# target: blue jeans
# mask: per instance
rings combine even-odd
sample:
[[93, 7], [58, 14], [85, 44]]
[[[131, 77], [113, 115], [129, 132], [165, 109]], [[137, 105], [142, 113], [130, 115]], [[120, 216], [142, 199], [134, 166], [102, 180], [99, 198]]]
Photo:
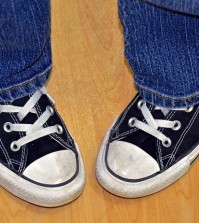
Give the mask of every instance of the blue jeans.
[[164, 107], [184, 107], [199, 103], [199, 16], [199, 0], [147, 0], [143, 1], [139, 0], [119, 0], [119, 13], [124, 28], [125, 44], [125, 54], [128, 61], [134, 72], [134, 77], [139, 91], [145, 100], [152, 104]]
[[50, 34], [50, 9], [49, 0], [0, 0], [0, 101], [7, 101], [16, 99], [32, 93], [45, 84], [50, 73], [51, 67], [51, 57]]
[[[146, 101], [164, 107], [182, 107], [191, 105], [199, 102], [199, 55], [198, 51], [199, 27], [199, 20], [197, 16], [199, 13], [199, 0], [169, 0], [165, 1], [161, 0], [119, 0], [119, 13], [124, 27], [125, 45], [125, 53], [130, 65], [134, 71], [136, 83], [140, 92]], [[22, 97], [32, 93], [45, 84], [50, 74], [51, 66], [50, 25], [50, 0], [0, 0], [0, 101], [7, 101]]]

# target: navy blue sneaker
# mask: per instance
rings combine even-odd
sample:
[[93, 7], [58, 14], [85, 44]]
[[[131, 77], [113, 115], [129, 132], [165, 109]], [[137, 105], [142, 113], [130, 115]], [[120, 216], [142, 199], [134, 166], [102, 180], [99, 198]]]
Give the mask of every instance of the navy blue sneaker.
[[154, 106], [146, 103], [138, 93], [134, 99], [109, 129], [104, 139], [98, 156], [96, 170], [96, 175], [99, 182], [105, 189], [116, 195], [129, 198], [133, 198], [145, 196], [159, 191], [173, 183], [185, 174], [199, 155], [199, 133], [198, 129], [199, 123], [199, 105], [181, 109], [167, 109]]
[[1, 186], [16, 196], [31, 203], [47, 207], [53, 207], [62, 205], [72, 201], [80, 195], [83, 189], [85, 181], [85, 174], [82, 159], [77, 145], [56, 110], [52, 99], [48, 94], [44, 87], [32, 95], [7, 103], [0, 102], [0, 182]]

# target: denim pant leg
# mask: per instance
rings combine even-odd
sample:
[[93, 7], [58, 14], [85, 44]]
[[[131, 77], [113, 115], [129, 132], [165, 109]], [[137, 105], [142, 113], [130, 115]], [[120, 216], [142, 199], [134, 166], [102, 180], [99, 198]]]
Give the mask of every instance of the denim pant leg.
[[143, 1], [149, 2], [158, 6], [163, 7], [170, 10], [182, 12], [194, 15], [199, 15], [199, 1], [197, 0], [145, 0]]
[[138, 0], [119, 0], [119, 13], [124, 28], [125, 46], [125, 54], [128, 61], [134, 72], [135, 81], [141, 94], [145, 100], [154, 105], [173, 108], [190, 106], [199, 102], [199, 17], [185, 13], [172, 11], [159, 7], [147, 2]]
[[50, 73], [52, 61], [51, 60], [50, 31], [50, 4], [49, 0], [0, 0], [0, 101], [7, 101], [16, 99], [32, 93], [44, 85], [48, 78]]

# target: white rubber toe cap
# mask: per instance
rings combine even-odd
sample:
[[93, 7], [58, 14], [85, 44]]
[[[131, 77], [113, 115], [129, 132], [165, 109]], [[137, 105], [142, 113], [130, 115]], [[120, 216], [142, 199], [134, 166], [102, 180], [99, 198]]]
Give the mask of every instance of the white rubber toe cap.
[[32, 163], [24, 170], [23, 175], [34, 181], [44, 184], [48, 184], [52, 185], [59, 184], [65, 182], [71, 178], [75, 173], [76, 169], [76, 158], [74, 152], [70, 150], [62, 150], [60, 151], [54, 152], [44, 156], [38, 159]]
[[132, 144], [127, 142], [121, 141], [113, 141], [109, 146], [109, 150], [107, 160], [109, 166], [112, 171], [118, 175], [124, 178], [131, 179], [138, 179], [146, 177], [151, 175], [159, 171], [160, 169], [158, 164], [156, 160], [144, 151], [135, 145]]

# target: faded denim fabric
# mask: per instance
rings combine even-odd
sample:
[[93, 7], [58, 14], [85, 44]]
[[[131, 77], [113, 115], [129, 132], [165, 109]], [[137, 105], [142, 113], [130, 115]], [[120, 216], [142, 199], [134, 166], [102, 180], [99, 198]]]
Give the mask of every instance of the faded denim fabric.
[[[172, 11], [154, 5], [145, 1], [135, 0], [119, 0], [119, 13], [124, 28], [125, 44], [125, 54], [128, 61], [134, 72], [135, 81], [138, 87], [139, 92], [145, 100], [152, 104], [164, 107], [169, 107], [173, 108], [190, 106], [199, 102], [199, 17], [197, 16]], [[159, 0], [147, 0], [158, 4]], [[179, 6], [186, 0], [178, 0]], [[196, 1], [188, 1], [193, 3], [194, 2], [198, 5]], [[160, 1], [165, 3], [167, 1]], [[197, 6], [196, 8], [192, 10], [197, 10]]]
[[7, 101], [16, 99], [32, 93], [45, 84], [50, 73], [51, 65], [50, 29], [50, 5], [49, 0], [0, 0], [0, 101]]
[[159, 6], [172, 10], [186, 13], [190, 14], [199, 15], [199, 1], [197, 0], [143, 0], [154, 4], [158, 6]]

